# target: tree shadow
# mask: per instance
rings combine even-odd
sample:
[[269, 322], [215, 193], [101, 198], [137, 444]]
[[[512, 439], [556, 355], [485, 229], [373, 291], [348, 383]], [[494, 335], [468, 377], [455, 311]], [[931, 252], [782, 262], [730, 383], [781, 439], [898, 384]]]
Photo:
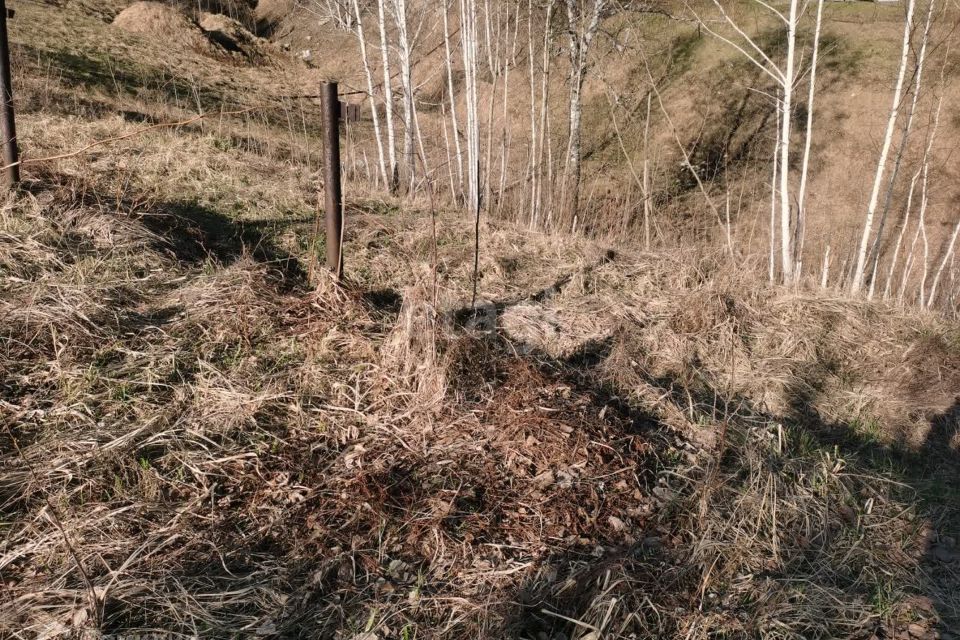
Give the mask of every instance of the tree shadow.
[[477, 306], [464, 306], [452, 312], [451, 316], [456, 326], [482, 330], [493, 330], [496, 326], [498, 316], [510, 308], [527, 303], [543, 303], [560, 294], [564, 288], [578, 275], [584, 276], [588, 275], [594, 270], [616, 259], [616, 252], [608, 248], [600, 258], [578, 270], [562, 275], [552, 283], [538, 290], [531, 293], [488, 303], [482, 303]]
[[107, 53], [90, 51], [78, 53], [64, 49], [44, 49], [28, 45], [18, 45], [19, 54], [28, 59], [41, 60], [60, 71], [60, 79], [66, 86], [85, 88], [98, 88], [108, 95], [120, 93], [132, 97], [138, 96], [147, 86], [148, 80], [156, 83], [151, 86], [167, 101], [195, 100], [206, 109], [215, 109], [225, 102], [224, 95], [208, 86], [204, 86], [155, 68], [142, 67]]
[[812, 380], [800, 382], [788, 391], [790, 411], [783, 419], [792, 421], [813, 435], [821, 448], [834, 448], [846, 456], [855, 456], [861, 464], [874, 471], [891, 475], [908, 489], [915, 506], [928, 523], [924, 552], [920, 563], [929, 587], [926, 594], [935, 610], [939, 632], [948, 633], [960, 629], [960, 610], [942, 596], [960, 587], [960, 572], [956, 569], [960, 561], [960, 550], [957, 546], [960, 535], [960, 456], [954, 443], [960, 430], [960, 396], [944, 410], [928, 417], [929, 429], [920, 448], [914, 448], [901, 440], [890, 441], [880, 438], [866, 425], [825, 420], [815, 408], [819, 386]]
[[[899, 441], [890, 442], [862, 429], [862, 425], [827, 419], [817, 409], [824, 363], [812, 362], [800, 369], [811, 372], [786, 389], [787, 406], [783, 412], [770, 412], [742, 395], [722, 390], [700, 376], [695, 382], [672, 375], [641, 377], [662, 401], [690, 414], [690, 422], [714, 425], [737, 423], [746, 430], [757, 425], [781, 425], [811, 449], [795, 454], [814, 459], [831, 453], [851, 462], [854, 470], [893, 480], [891, 500], [917, 511], [923, 525], [923, 547], [910, 566], [918, 582], [914, 586], [894, 585], [893, 589], [902, 589], [906, 614], [933, 628], [925, 628], [921, 638], [934, 638], [934, 630], [946, 637], [960, 627], [960, 613], [949, 595], [960, 587], [960, 533], [955, 526], [960, 518], [960, 459], [952, 445], [960, 432], [960, 396], [951, 406], [929, 417], [930, 430], [920, 448], [912, 448]], [[673, 608], [691, 610], [699, 585], [701, 570], [685, 564], [684, 548], [663, 543], [657, 530], [639, 531], [638, 539], [628, 545], [614, 532], [580, 544], [560, 545], [538, 561], [527, 579], [505, 606], [503, 637], [515, 639], [577, 637], [591, 628], [581, 623], [598, 597], [607, 591], [611, 574], [628, 576], [633, 588], [644, 590], [644, 597]], [[665, 443], [678, 443], [673, 450], [682, 450], [689, 446], [685, 438], [667, 429], [654, 414], [631, 399], [631, 389], [620, 387], [600, 370], [617, 348], [618, 335], [585, 343], [563, 359], [554, 358], [537, 346], [515, 341], [504, 335], [495, 318], [500, 312], [521, 302], [546, 300], [571, 280], [567, 277], [532, 295], [490, 303], [495, 320], [477, 322], [478, 310], [463, 308], [454, 314], [459, 325], [484, 331], [497, 347], [534, 362], [544, 374], [564, 381], [615, 422]], [[825, 534], [826, 550], [799, 552], [800, 560], [768, 572], [765, 579], [810, 583], [812, 589], [842, 588], [856, 601], [871, 607], [882, 587], [841, 570], [822, 576], [812, 559], [801, 560], [807, 552], [829, 561], [830, 532]], [[875, 621], [860, 631], [881, 638], [908, 631], [902, 617], [888, 619], [877, 613]], [[656, 475], [675, 464], [669, 460], [649, 466], [643, 473], [650, 491], [657, 490]], [[737, 463], [724, 453], [723, 433], [718, 450], [710, 452], [719, 468]], [[730, 638], [756, 638], [760, 630], [748, 626]], [[632, 631], [642, 633], [643, 625], [638, 617]], [[871, 566], [882, 574], [884, 567]]]
[[278, 247], [274, 239], [275, 231], [284, 226], [302, 224], [310, 220], [301, 218], [281, 221], [259, 222], [246, 222], [234, 220], [212, 209], [194, 201], [159, 202], [150, 212], [142, 214], [140, 219], [146, 228], [161, 236], [179, 261], [189, 264], [196, 264], [212, 258], [225, 265], [229, 265], [238, 259], [247, 255], [278, 270], [288, 280], [294, 283], [306, 282], [306, 271], [296, 257]]
[[169, 254], [182, 264], [195, 267], [212, 260], [226, 267], [243, 257], [249, 257], [268, 266], [275, 275], [279, 276], [284, 286], [292, 288], [306, 285], [307, 272], [298, 258], [278, 245], [276, 238], [279, 232], [288, 227], [306, 224], [314, 221], [312, 216], [291, 217], [277, 220], [253, 221], [236, 220], [196, 200], [157, 200], [134, 194], [119, 197], [88, 185], [77, 185], [71, 176], [54, 172], [44, 174], [42, 180], [24, 183], [22, 188], [35, 195], [60, 191], [61, 195], [67, 194], [66, 206], [76, 205], [104, 211], [118, 212], [117, 216], [129, 218], [141, 225], [155, 238], [154, 250]]
[[[205, 563], [177, 567], [169, 576], [185, 588], [279, 589], [292, 595], [280, 609], [270, 612], [269, 637], [330, 637], [367, 614], [372, 597], [385, 609], [405, 607], [412, 590], [426, 601], [452, 596], [441, 578], [418, 582], [418, 575], [429, 575], [435, 559], [428, 546], [399, 542], [385, 558], [373, 553], [378, 532], [403, 530], [409, 542], [440, 534], [450, 543], [510, 551], [510, 534], [530, 525], [530, 519], [512, 514], [503, 504], [517, 496], [485, 480], [485, 465], [497, 465], [496, 452], [440, 466], [405, 447], [385, 466], [331, 481], [325, 470], [351, 446], [346, 442], [330, 450], [298, 446], [265, 461], [265, 471], [297, 469], [299, 483], [323, 489], [289, 508], [275, 525], [239, 538], [227, 533], [243, 529], [243, 515], [224, 511], [222, 556]], [[638, 515], [628, 535], [613, 524], [630, 501], [601, 482], [582, 481], [551, 490], [544, 500], [563, 503], [550, 508], [592, 511], [588, 516], [574, 516], [569, 536], [552, 536], [540, 555], [512, 557], [513, 563], [529, 563], [529, 578], [506, 590], [494, 612], [501, 620], [491, 636], [517, 640], [579, 638], [589, 631], [579, 623], [601, 597], [646, 598], [662, 607], [696, 612], [702, 571], [686, 562], [688, 549], [662, 532], [656, 518]], [[495, 325], [487, 331], [460, 332], [475, 348], [460, 357], [462, 371], [452, 370], [453, 393], [459, 394], [464, 413], [476, 414], [483, 423], [498, 424], [491, 416], [503, 403], [511, 415], [528, 415], [528, 398], [511, 399], [512, 385], [520, 383], [569, 388], [569, 396], [534, 397], [559, 421], [572, 415], [590, 417], [579, 424], [629, 466], [646, 494], [657, 494], [661, 474], [679, 468], [670, 451], [690, 451], [687, 439], [666, 427], [650, 407], [632, 399], [634, 390], [610, 381], [603, 368], [618, 353], [619, 335], [587, 342], [560, 358], [533, 344], [517, 344]], [[676, 375], [643, 376], [643, 381], [662, 396], [661, 402], [690, 410], [694, 419], [710, 423], [730, 419], [731, 410], [744, 423], [786, 424], [809, 431], [819, 448], [857, 456], [879, 469], [889, 470], [890, 447], [860, 436], [851, 425], [827, 422], [815, 409], [817, 388], [807, 380], [788, 391], [790, 410], [777, 416], [702, 379], [694, 385]], [[956, 434], [960, 400], [933, 419], [929, 447], [935, 450]], [[365, 302], [384, 313], [394, 313], [403, 302], [394, 290], [367, 292]], [[598, 637], [641, 637], [656, 609], [638, 607], [627, 631]], [[109, 601], [105, 606], [109, 629], [131, 624], [129, 603]], [[780, 576], [772, 569], [765, 578], [809, 580], [815, 588], [818, 576], [790, 566]], [[957, 619], [943, 602], [935, 602], [943, 630], [950, 630]], [[427, 628], [442, 621], [414, 611], [413, 626]], [[334, 506], [340, 494], [365, 507], [352, 510]], [[449, 511], [433, 520], [431, 508], [438, 503], [450, 504]], [[674, 637], [680, 630], [661, 624], [659, 637]], [[907, 470], [896, 475], [904, 484], [919, 486]], [[250, 614], [224, 605], [224, 618]], [[286, 425], [270, 422], [261, 426], [282, 435]], [[760, 635], [746, 631], [715, 637], [752, 638]], [[307, 538], [312, 527], [323, 531], [322, 541]], [[227, 629], [210, 628], [210, 637], [227, 637]], [[517, 300], [502, 300], [493, 306], [505, 308]]]
[[[914, 506], [929, 525], [917, 570], [920, 582], [919, 592], [907, 591], [913, 609], [920, 620], [936, 625], [919, 638], [950, 637], [960, 626], [960, 613], [945, 595], [960, 586], [960, 551], [956, 526], [960, 504], [958, 486], [960, 459], [949, 445], [960, 431], [960, 400], [930, 419], [931, 431], [920, 450], [910, 450], [897, 444], [888, 444], [859, 432], [855, 425], [825, 420], [814, 407], [815, 397], [805, 383], [789, 391], [791, 409], [782, 416], [759, 409], [747, 398], [727, 395], [703, 380], [692, 389], [688, 382], [670, 376], [645, 378], [663, 400], [690, 411], [698, 422], [729, 421], [731, 407], [742, 424], [770, 425], [781, 424], [812, 436], [815, 451], [834, 451], [845, 459], [856, 460], [857, 468], [882, 474], [905, 486], [896, 496], [901, 503]], [[585, 621], [597, 598], [608, 591], [603, 575], [628, 575], [635, 589], [645, 590], [644, 597], [661, 605], [692, 611], [701, 575], [699, 568], [684, 566], [683, 547], [664, 545], [656, 529], [632, 545], [617, 544], [616, 536], [598, 539], [595, 544], [563, 548], [540, 561], [538, 569], [513, 598], [514, 612], [506, 618], [505, 637], [515, 639], [576, 637], [592, 628]], [[645, 411], [622, 399], [630, 396], [629, 390], [588, 382], [591, 368], [599, 365], [609, 352], [609, 347], [597, 352], [575, 353], [562, 363], [567, 380], [574, 380], [606, 406], [612, 401], [630, 415], [643, 416]], [[769, 572], [767, 578], [810, 582], [812, 589], [821, 578], [816, 571], [802, 564], [785, 566], [786, 573]], [[906, 632], [907, 622], [892, 621], [893, 629], [878, 619], [875, 628], [861, 630], [880, 638]], [[876, 595], [854, 578], [843, 587], [868, 602]], [[630, 630], [640, 636], [618, 635], [610, 637], [644, 637], [639, 616]], [[759, 629], [738, 633], [721, 637], [746, 638], [758, 637]], [[647, 429], [665, 430], [655, 417], [647, 415]], [[725, 465], [722, 444], [715, 463]], [[679, 626], [669, 633], [681, 633]], [[534, 358], [544, 357], [534, 350]], [[933, 636], [934, 630], [945, 635]]]
[[[626, 536], [613, 525], [595, 527], [592, 536], [586, 533], [575, 543], [560, 545], [538, 561], [532, 575], [514, 592], [503, 618], [502, 637], [519, 640], [535, 638], [572, 638], [588, 630], [576, 623], [604, 588], [602, 576], [628, 571], [637, 583], [662, 584], [665, 589], [676, 585], [677, 575], [655, 574], [651, 567], [664, 564], [666, 553], [650, 520]], [[507, 351], [534, 362], [544, 375], [571, 387], [574, 396], [589, 399], [588, 411], [614, 427], [611, 438], [630, 437], [641, 439], [654, 453], [634, 458], [639, 464], [631, 470], [646, 487], [648, 493], [656, 486], [658, 476], [663, 469], [660, 454], [672, 447], [685, 448], [683, 437], [669, 429], [650, 411], [630, 401], [626, 395], [594, 372], [611, 354], [615, 344], [614, 337], [588, 341], [562, 358], [553, 357], [534, 345], [518, 343], [497, 330], [489, 335]], [[547, 288], [526, 298], [534, 299]]]

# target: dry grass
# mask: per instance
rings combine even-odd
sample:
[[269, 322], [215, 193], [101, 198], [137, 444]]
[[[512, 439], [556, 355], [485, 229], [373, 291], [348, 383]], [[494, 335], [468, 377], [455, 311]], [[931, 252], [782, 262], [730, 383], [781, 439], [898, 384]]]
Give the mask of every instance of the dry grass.
[[158, 2], [142, 1], [134, 3], [119, 13], [113, 22], [113, 26], [128, 32], [165, 40], [173, 44], [193, 48], [199, 51], [212, 52], [210, 44], [204, 37], [200, 28], [177, 9]]
[[[852, 412], [883, 409], [905, 420], [902, 371], [867, 380], [867, 372], [893, 353], [951, 339], [932, 317], [910, 328], [872, 308], [769, 291], [744, 296], [744, 278], [715, 265], [619, 253], [610, 261], [601, 247], [486, 226], [481, 291], [502, 312], [495, 333], [463, 329], [457, 309], [469, 296], [469, 223], [445, 216], [440, 219], [438, 306], [434, 307], [425, 249], [431, 242], [419, 213], [355, 213], [346, 248], [352, 286], [312, 288], [247, 251], [203, 253], [219, 233], [187, 219], [159, 224], [149, 204], [132, 214], [79, 197], [103, 186], [68, 178], [9, 204], [3, 215], [3, 409], [12, 428], [4, 433], [3, 510], [4, 633], [19, 638], [89, 629], [129, 633], [159, 630], [214, 638], [245, 634], [349, 638], [366, 631], [384, 637], [857, 637], [919, 625], [926, 632], [956, 613], [949, 562], [927, 569], [928, 543], [949, 537], [927, 520], [953, 502], [925, 503], [915, 476], [877, 465], [873, 455], [894, 456], [895, 433], [879, 432], [869, 448], [856, 438]], [[822, 376], [821, 396], [804, 400], [811, 411], [835, 411], [837, 423], [815, 425], [791, 410], [790, 396], [810, 382], [807, 370]], [[937, 374], [947, 390], [956, 371], [955, 347], [943, 347], [936, 373], [908, 358], [913, 384]], [[827, 373], [828, 347], [841, 351], [844, 363]], [[847, 404], [852, 389], [871, 398]]]
[[[64, 162], [26, 166], [24, 188], [0, 213], [0, 637], [24, 638], [151, 633], [201, 637], [622, 639], [631, 638], [838, 638], [947, 637], [960, 621], [957, 539], [956, 389], [960, 387], [960, 332], [936, 316], [769, 288], [718, 255], [652, 254], [485, 221], [482, 227], [481, 318], [468, 309], [472, 269], [471, 222], [439, 211], [435, 269], [427, 202], [385, 200], [360, 183], [348, 184], [347, 285], [305, 279], [315, 248], [310, 233], [315, 196], [311, 136], [270, 118], [152, 132]], [[154, 101], [156, 85], [138, 96], [76, 85], [59, 76], [26, 85], [21, 137], [34, 154], [53, 154], [140, 126], [90, 107], [107, 104], [168, 118], [186, 106]]]

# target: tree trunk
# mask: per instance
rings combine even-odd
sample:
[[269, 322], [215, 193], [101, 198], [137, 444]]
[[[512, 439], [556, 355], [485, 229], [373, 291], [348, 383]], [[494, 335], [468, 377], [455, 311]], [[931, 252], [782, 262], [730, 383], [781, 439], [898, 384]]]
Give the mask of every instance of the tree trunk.
[[[912, 178], [908, 194], [906, 213], [891, 264], [889, 268], [887, 280], [884, 291], [884, 298], [888, 297], [891, 291], [891, 285], [897, 263], [901, 242], [907, 226], [916, 184], [923, 171], [923, 167], [927, 166], [932, 148], [939, 126], [943, 103], [944, 69], [941, 69], [941, 89], [933, 119], [933, 126], [928, 133], [922, 161], [922, 168], [917, 171]], [[917, 242], [915, 236], [908, 261], [912, 260], [913, 245]], [[898, 297], [902, 299], [902, 289]]]
[[790, 141], [792, 125], [792, 101], [794, 70], [796, 50], [796, 36], [798, 0], [790, 0], [789, 15], [787, 25], [787, 55], [784, 72], [783, 95], [781, 104], [780, 161], [780, 195], [781, 273], [784, 284], [792, 282], [794, 271], [791, 225], [792, 219], [789, 195]]
[[384, 86], [385, 117], [387, 129], [387, 150], [390, 191], [395, 193], [398, 187], [395, 134], [393, 111], [393, 100], [389, 56], [389, 44], [387, 39], [384, 3], [388, 0], [378, 0], [378, 23], [380, 36]]
[[592, 8], [584, 24], [585, 11], [580, 6], [581, 0], [566, 0], [569, 39], [568, 52], [570, 62], [569, 99], [569, 122], [567, 156], [562, 188], [565, 207], [568, 211], [571, 219], [577, 214], [579, 207], [582, 150], [581, 146], [582, 124], [582, 92], [586, 74], [590, 47], [593, 39], [599, 27], [600, 19], [605, 8], [606, 0], [593, 0]]
[[367, 86], [373, 121], [374, 131], [377, 147], [380, 174], [385, 184], [388, 184], [382, 136], [374, 91], [373, 77], [367, 53], [366, 42], [358, 0], [352, 0], [356, 19], [356, 29]]
[[773, 162], [771, 184], [770, 217], [769, 222], [769, 249], [768, 278], [771, 285], [776, 281], [776, 248], [777, 190], [780, 144], [780, 137], [779, 133], [781, 112], [779, 108], [780, 102], [778, 94], [777, 99], [778, 107], [776, 111], [776, 129], [778, 133], [775, 140], [773, 156]]
[[403, 149], [403, 160], [406, 184], [409, 192], [414, 192], [416, 179], [415, 148], [416, 125], [414, 111], [413, 96], [414, 88], [412, 78], [411, 43], [408, 35], [406, 5], [406, 0], [394, 0], [394, 15], [397, 28], [398, 48], [401, 70], [401, 82], [403, 97], [404, 140]]
[[[537, 212], [542, 212], [544, 207], [544, 161], [546, 152], [546, 181], [551, 190], [547, 195], [552, 205], [552, 144], [550, 138], [549, 102], [551, 63], [550, 48], [552, 32], [551, 25], [556, 0], [549, 0], [545, 13], [545, 21], [542, 51], [541, 95], [540, 106], [539, 145], [536, 162], [537, 188], [535, 199]], [[548, 210], [548, 225], [552, 215], [552, 210]]]
[[450, 116], [456, 156], [456, 161], [459, 189], [459, 193], [455, 196], [455, 200], [462, 197], [464, 190], [464, 179], [463, 156], [460, 141], [460, 136], [457, 118], [456, 101], [454, 90], [452, 63], [452, 53], [450, 43], [448, 14], [449, 6], [445, 1], [443, 12], [443, 20], [446, 72], [447, 72], [447, 85], [450, 108]]
[[920, 51], [917, 57], [916, 71], [912, 89], [913, 95], [904, 126], [891, 173], [888, 183], [884, 202], [869, 259], [870, 271], [868, 299], [872, 299], [875, 291], [875, 282], [882, 244], [883, 233], [891, 205], [896, 182], [908, 142], [919, 97], [926, 53], [935, 2], [931, 0], [926, 18]]
[[878, 160], [876, 172], [866, 215], [855, 267], [852, 275], [851, 292], [855, 294], [859, 293], [863, 286], [868, 247], [872, 233], [872, 229], [878, 203], [880, 190], [885, 170], [894, 131], [895, 124], [899, 114], [902, 91], [906, 68], [909, 55], [915, 0], [908, 0], [907, 13], [904, 28], [901, 58], [892, 103], [880, 156]]
[[798, 207], [796, 229], [794, 237], [794, 252], [793, 259], [799, 270], [802, 263], [803, 247], [805, 238], [806, 220], [806, 190], [809, 168], [809, 162], [812, 139], [815, 90], [823, 7], [823, 0], [818, 0], [811, 60], [809, 87], [807, 102], [807, 118], [800, 181], [797, 198]]
[[650, 189], [649, 162], [649, 135], [651, 111], [652, 92], [648, 91], [647, 96], [646, 114], [644, 130], [644, 153], [642, 183], [643, 197], [643, 216], [644, 242], [645, 250], [649, 252], [651, 248], [651, 237], [650, 233], [651, 211], [652, 207]]
[[932, 283], [927, 303], [927, 308], [931, 308], [935, 300], [937, 289], [946, 265], [953, 253], [960, 229], [960, 222], [958, 222], [951, 237], [948, 247], [935, 276], [933, 283]]
[[[887, 299], [890, 294], [893, 276], [897, 266], [900, 252], [905, 234], [908, 227], [916, 185], [920, 175], [919, 170], [913, 177], [910, 185], [902, 225], [896, 241], [894, 252], [889, 269], [883, 293], [883, 298]], [[874, 280], [876, 277], [876, 270], [874, 273]], [[873, 291], [873, 284], [871, 284], [871, 291]]]
[[480, 205], [479, 146], [479, 126], [477, 96], [477, 80], [476, 13], [475, 0], [460, 0], [462, 44], [465, 75], [466, 97], [466, 117], [468, 196], [468, 204], [471, 212], [479, 212]]
[[533, 30], [533, 7], [532, 0], [528, 0], [528, 68], [530, 95], [530, 124], [531, 130], [529, 160], [530, 194], [529, 203], [531, 228], [536, 228], [539, 219], [539, 215], [536, 198], [538, 177], [536, 172], [537, 164], [537, 111], [536, 88], [536, 77], [534, 65]]

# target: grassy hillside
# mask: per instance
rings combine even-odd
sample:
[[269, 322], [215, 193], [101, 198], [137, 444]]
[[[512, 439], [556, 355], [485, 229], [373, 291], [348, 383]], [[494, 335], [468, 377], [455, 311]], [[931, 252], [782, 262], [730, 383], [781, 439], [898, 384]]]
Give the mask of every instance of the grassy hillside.
[[[316, 105], [290, 96], [311, 92], [319, 73], [277, 47], [258, 63], [122, 32], [109, 24], [121, 5], [89, 1], [55, 7], [13, 0], [18, 119], [25, 156], [24, 183], [0, 214], [0, 637], [57, 638], [164, 633], [172, 637], [371, 638], [951, 638], [960, 624], [957, 449], [960, 328], [940, 316], [766, 286], [718, 252], [674, 249], [650, 254], [604, 240], [536, 233], [500, 220], [482, 223], [478, 313], [471, 311], [472, 223], [459, 213], [383, 196], [359, 181], [347, 182], [346, 282], [340, 287], [312, 268], [319, 159]], [[189, 120], [201, 109], [218, 115], [173, 128], [154, 124]], [[107, 139], [80, 154], [48, 160]]]
[[[720, 242], [723, 236], [677, 146], [683, 144], [717, 208], [724, 209], [729, 196], [734, 244], [742, 255], [763, 256], [767, 250], [770, 177], [775, 125], [773, 83], [732, 48], [698, 28], [686, 3], [656, 3], [656, 11], [633, 10], [606, 21], [595, 46], [584, 92], [584, 213], [577, 226], [593, 236], [640, 238], [643, 199], [639, 176], [645, 156], [650, 161], [655, 242], [668, 247]], [[893, 92], [902, 37], [904, 7], [894, 3], [826, 3], [810, 176], [805, 274], [816, 283], [827, 244], [832, 248], [834, 276], [850, 258], [861, 231]], [[501, 135], [510, 141], [505, 203], [497, 208], [510, 218], [526, 222], [530, 218], [527, 184], [528, 147], [531, 135], [527, 16], [524, 6], [512, 50], [516, 53], [507, 84], [506, 118], [501, 107], [505, 84], [485, 70], [480, 79], [481, 138], [492, 128], [491, 182], [496, 190], [500, 183]], [[884, 245], [883, 275], [905, 209], [910, 178], [917, 172], [939, 94], [947, 105], [956, 100], [956, 71], [947, 41], [957, 21], [951, 6], [936, 14], [917, 115], [892, 200], [892, 228]], [[273, 37], [294, 52], [312, 51], [311, 63], [322, 76], [338, 78], [357, 91], [366, 87], [355, 37], [317, 19], [322, 11], [307, 2], [302, 10], [280, 0], [269, 4]], [[447, 97], [441, 28], [428, 20], [420, 29], [413, 75], [420, 98], [420, 120], [428, 162], [437, 183], [446, 190], [448, 168], [441, 105]], [[955, 221], [952, 204], [957, 198], [954, 164], [956, 121], [945, 116], [932, 149], [927, 217], [932, 262], [942, 257]], [[555, 43], [550, 56], [549, 125], [555, 180], [562, 172], [567, 130], [567, 64], [561, 11], [554, 14]], [[778, 60], [783, 58], [781, 24], [753, 2], [727, 2], [734, 18]], [[793, 173], [798, 174], [806, 110], [804, 105], [795, 110]], [[650, 75], [657, 81], [664, 109], [654, 99], [650, 117], [650, 142], [644, 145]], [[538, 35], [544, 17], [534, 16], [534, 73], [537, 94], [542, 74]], [[721, 19], [711, 2], [692, 4], [701, 16], [716, 27]], [[354, 141], [374, 159], [371, 129]], [[804, 69], [810, 57], [808, 36], [797, 55]], [[461, 95], [463, 69], [454, 61], [454, 83]], [[375, 21], [371, 15], [366, 26], [370, 41], [377, 42]], [[371, 52], [374, 77], [381, 78], [377, 50]], [[797, 87], [806, 97], [805, 71]], [[458, 94], [462, 127], [464, 105]], [[806, 37], [813, 25], [803, 24]]]

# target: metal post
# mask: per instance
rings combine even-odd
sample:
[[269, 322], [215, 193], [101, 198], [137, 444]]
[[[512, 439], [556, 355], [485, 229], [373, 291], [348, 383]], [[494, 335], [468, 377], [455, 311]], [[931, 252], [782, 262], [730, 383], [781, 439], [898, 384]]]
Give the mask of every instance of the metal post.
[[336, 82], [323, 83], [321, 92], [324, 120], [325, 152], [325, 209], [326, 231], [326, 266], [340, 278], [342, 274], [343, 261], [341, 253], [343, 225], [339, 120], [340, 122], [340, 107], [338, 97], [338, 86]]
[[12, 12], [6, 8], [5, 0], [0, 0], [0, 98], [2, 98], [2, 107], [0, 107], [0, 137], [2, 137], [2, 161], [6, 168], [3, 172], [2, 181], [4, 186], [9, 189], [16, 185], [20, 180], [20, 171], [14, 115], [13, 98], [7, 25], [8, 16], [12, 17]]

